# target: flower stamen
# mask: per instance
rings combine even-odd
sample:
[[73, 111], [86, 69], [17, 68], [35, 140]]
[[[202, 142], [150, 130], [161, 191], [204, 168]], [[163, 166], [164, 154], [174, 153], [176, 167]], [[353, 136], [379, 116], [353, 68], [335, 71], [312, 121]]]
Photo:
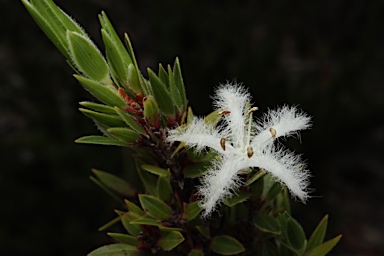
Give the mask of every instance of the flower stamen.
[[247, 149], [247, 154], [248, 158], [251, 158], [253, 155], [253, 148], [250, 146], [248, 146]]
[[222, 110], [221, 112], [220, 110], [218, 114], [221, 115], [226, 115], [231, 113], [231, 111], [227, 110]]
[[276, 140], [276, 134], [277, 134], [275, 129], [274, 128], [270, 128], [269, 130], [272, 136], [273, 140]]
[[254, 112], [258, 110], [258, 107], [253, 107], [249, 109], [247, 113], [249, 115]]
[[226, 142], [227, 141], [223, 138], [221, 138], [220, 141], [220, 145], [224, 152], [226, 149], [225, 144]]

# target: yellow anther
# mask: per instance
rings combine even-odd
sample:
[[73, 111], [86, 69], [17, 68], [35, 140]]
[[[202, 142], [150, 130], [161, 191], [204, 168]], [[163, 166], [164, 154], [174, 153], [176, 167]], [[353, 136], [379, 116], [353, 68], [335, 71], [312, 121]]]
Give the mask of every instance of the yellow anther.
[[253, 148], [250, 146], [247, 147], [247, 152], [248, 158], [251, 158], [253, 155]]
[[221, 138], [220, 143], [221, 146], [224, 151], [226, 150], [225, 144], [226, 142], [227, 141], [223, 138]]
[[231, 113], [231, 111], [227, 110], [223, 110], [219, 112], [219, 115], [226, 115]]
[[248, 110], [247, 114], [249, 115], [249, 114], [253, 113], [253, 112], [258, 110], [258, 107], [252, 107], [252, 108]]
[[275, 129], [274, 128], [270, 128], [269, 130], [272, 136], [273, 140], [277, 139], [276, 138], [276, 134], [277, 134]]

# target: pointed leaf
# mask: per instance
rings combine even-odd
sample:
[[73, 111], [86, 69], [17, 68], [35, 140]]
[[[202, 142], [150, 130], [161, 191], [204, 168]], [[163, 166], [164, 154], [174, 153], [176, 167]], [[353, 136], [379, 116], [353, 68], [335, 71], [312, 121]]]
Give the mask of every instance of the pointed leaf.
[[117, 107], [115, 107], [114, 110], [124, 121], [127, 125], [138, 133], [141, 134], [146, 134], [145, 130], [142, 127], [142, 126], [135, 121], [134, 117], [133, 117], [121, 109]]
[[189, 204], [186, 204], [184, 207], [184, 212], [182, 216], [182, 219], [189, 221], [194, 219], [195, 217], [199, 215], [199, 214], [202, 210], [201, 206], [200, 205], [201, 202], [200, 201], [196, 201]]
[[338, 243], [342, 236], [343, 235], [340, 235], [318, 246], [309, 252], [308, 256], [323, 256], [325, 255], [332, 250], [334, 246]]
[[175, 80], [172, 69], [168, 64], [168, 72], [169, 90], [171, 95], [174, 103], [177, 108], [181, 111], [184, 109], [184, 103], [182, 99], [176, 83]]
[[67, 39], [69, 44], [69, 48], [71, 56], [71, 60], [75, 65], [78, 69], [81, 72], [91, 79], [106, 84], [112, 84], [109, 74], [109, 69], [106, 61], [92, 41], [88, 38], [81, 34], [75, 32], [67, 31]]
[[122, 146], [126, 146], [127, 144], [119, 140], [112, 138], [101, 136], [94, 135], [90, 136], [85, 136], [75, 140], [76, 143], [91, 144], [105, 145]]
[[183, 171], [184, 177], [189, 178], [196, 178], [201, 176], [207, 172], [209, 167], [211, 166], [211, 162], [205, 161], [201, 161], [203, 162], [198, 162], [194, 164], [190, 165], [187, 166]]
[[266, 171], [262, 169], [261, 169], [255, 173], [251, 178], [246, 181], [244, 185], [247, 186], [248, 186], [266, 174]]
[[255, 218], [254, 222], [257, 228], [259, 228], [261, 231], [278, 235], [281, 234], [281, 229], [279, 221], [276, 218], [269, 215], [260, 214]]
[[92, 102], [84, 101], [83, 102], [79, 102], [79, 104], [90, 109], [95, 110], [95, 111], [104, 113], [109, 114], [115, 114], [116, 112], [114, 108], [106, 105]]
[[132, 255], [137, 251], [136, 247], [130, 245], [124, 244], [110, 244], [112, 245], [107, 245], [99, 248], [95, 250], [88, 254], [88, 256], [116, 256], [125, 255], [127, 256]]
[[129, 55], [131, 59], [132, 60], [137, 72], [137, 77], [140, 83], [141, 90], [144, 96], [149, 96], [147, 95], [152, 94], [152, 92], [145, 80], [140, 72], [140, 70], [135, 57], [132, 45], [130, 41], [130, 39], [127, 33], [125, 33], [124, 36], [125, 41], [127, 50]]
[[91, 80], [81, 76], [75, 75], [73, 76], [79, 81], [81, 85], [95, 97], [102, 102], [112, 107], [116, 106], [120, 108], [123, 108], [127, 106], [126, 102], [121, 98], [116, 89], [110, 87]]
[[172, 103], [173, 101], [164, 84], [156, 75], [152, 70], [148, 69], [148, 73], [151, 85], [152, 90], [154, 94], [154, 97], [161, 111], [165, 114], [169, 116], [173, 116], [175, 111]]
[[323, 243], [327, 228], [328, 220], [328, 215], [325, 215], [313, 232], [308, 242], [307, 249], [309, 251], [310, 251], [316, 247]]
[[127, 206], [128, 210], [131, 212], [138, 214], [140, 216], [144, 216], [145, 214], [145, 212], [138, 206], [130, 201], [126, 199], [124, 201]]
[[203, 252], [200, 250], [194, 249], [193, 251], [192, 249], [188, 255], [189, 256], [204, 256]]
[[131, 224], [131, 222], [137, 219], [141, 218], [141, 216], [135, 213], [131, 212], [124, 213], [126, 214], [121, 215], [121, 221], [124, 227], [128, 232], [134, 236], [138, 236], [141, 232], [142, 230], [140, 225], [136, 224]]
[[109, 236], [113, 238], [117, 241], [121, 243], [127, 244], [132, 246], [137, 247], [141, 245], [141, 243], [136, 237], [124, 234], [118, 233], [107, 233], [108, 235]]
[[232, 207], [247, 200], [250, 196], [249, 192], [245, 191], [240, 191], [235, 194], [233, 194], [230, 198], [226, 198], [224, 201], [224, 204], [230, 207]]
[[[39, 11], [35, 4], [33, 4], [26, 0], [22, 0], [22, 2], [32, 17], [38, 25], [46, 35], [67, 59], [70, 59], [69, 51], [67, 45], [65, 35], [60, 36], [60, 33], [57, 33], [58, 31], [52, 27], [52, 23], [48, 22], [47, 18]], [[37, 3], [38, 3], [43, 1], [37, 1]]]
[[164, 177], [170, 177], [170, 171], [156, 166], [150, 165], [149, 165], [143, 164], [145, 165], [141, 165], [141, 168], [153, 174]]
[[173, 72], [175, 80], [178, 90], [180, 93], [183, 104], [183, 109], [185, 109], [187, 104], [184, 82], [183, 81], [180, 64], [179, 58], [176, 58]]
[[139, 75], [135, 66], [132, 63], [128, 65], [128, 88], [134, 92], [138, 94], [142, 94], [143, 92], [140, 83]]
[[119, 52], [123, 57], [126, 63], [132, 63], [131, 57], [129, 55], [118, 35], [115, 30], [109, 19], [104, 11], [103, 10], [99, 16], [100, 23], [102, 27], [108, 34], [115, 43], [119, 50]]
[[210, 245], [210, 248], [215, 252], [222, 255], [233, 255], [238, 254], [244, 251], [245, 251], [245, 249], [241, 243], [233, 237], [225, 235], [220, 235], [222, 236], [215, 236], [212, 241]]
[[118, 46], [115, 42], [103, 28], [101, 32], [106, 51], [106, 56], [113, 75], [116, 79], [122, 85], [127, 86], [128, 80], [128, 66], [131, 62], [129, 59], [129, 63], [126, 63], [124, 59], [123, 55], [119, 50]]
[[118, 193], [127, 197], [130, 197], [135, 195], [135, 190], [133, 190], [131, 186], [124, 180], [116, 176], [109, 173], [94, 169], [92, 171], [101, 182], [109, 188], [114, 191]]
[[153, 196], [141, 194], [139, 196], [139, 200], [144, 211], [154, 218], [160, 220], [165, 220], [169, 218], [171, 214], [171, 208], [162, 201], [157, 198]]
[[67, 30], [76, 32], [86, 36], [86, 34], [77, 22], [71, 18], [57, 6], [54, 2], [50, 0], [43, 1], [47, 4], [47, 5], [52, 13], [59, 22], [61, 26], [62, 26]]
[[157, 181], [158, 177], [148, 172], [143, 170], [139, 167], [137, 167], [137, 170], [141, 180], [147, 192], [153, 195], [157, 196], [157, 187], [156, 189]]
[[206, 238], [209, 238], [207, 239], [211, 238], [210, 231], [208, 227], [204, 226], [198, 226], [194, 227]]
[[205, 117], [204, 120], [205, 123], [212, 126], [213, 127], [217, 125], [217, 124], [220, 120], [222, 115], [218, 114], [220, 113], [220, 110], [216, 110], [212, 112]]
[[119, 116], [101, 113], [86, 109], [80, 108], [78, 109], [86, 116], [92, 119], [96, 122], [100, 123], [108, 127], [115, 127], [124, 126], [124, 123]]
[[109, 134], [110, 134], [114, 137], [126, 143], [130, 143], [137, 142], [140, 136], [137, 132], [127, 128], [117, 127], [115, 128], [110, 128], [107, 130]]
[[159, 199], [168, 203], [171, 201], [172, 191], [173, 193], [172, 187], [170, 181], [170, 177], [168, 176], [169, 177], [160, 176], [158, 179], [157, 185], [158, 195]]
[[146, 218], [144, 217], [142, 218], [136, 219], [130, 222], [132, 224], [146, 225], [153, 226], [159, 226], [162, 224], [158, 222], [160, 221], [158, 221], [150, 218]]
[[183, 236], [180, 232], [176, 231], [172, 231], [170, 232], [163, 232], [160, 239], [159, 239], [157, 243], [163, 250], [168, 251], [172, 250], [174, 248], [185, 240]]
[[290, 216], [286, 221], [285, 227], [286, 229], [286, 238], [288, 242], [288, 245], [293, 248], [296, 252], [301, 252], [304, 248], [306, 244], [306, 239], [304, 231], [300, 224], [294, 219]]
[[159, 72], [158, 76], [162, 82], [166, 85], [167, 88], [169, 88], [169, 84], [168, 75], [163, 66], [161, 65], [163, 64], [159, 64]]

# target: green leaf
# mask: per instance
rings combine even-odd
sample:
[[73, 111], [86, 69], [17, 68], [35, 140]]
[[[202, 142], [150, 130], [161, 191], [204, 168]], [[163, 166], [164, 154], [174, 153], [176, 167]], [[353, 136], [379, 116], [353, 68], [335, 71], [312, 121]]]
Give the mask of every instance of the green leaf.
[[137, 219], [141, 218], [141, 216], [135, 213], [131, 212], [124, 213], [126, 214], [121, 215], [121, 221], [124, 227], [128, 232], [134, 236], [138, 236], [142, 231], [142, 229], [140, 225], [136, 224], [131, 224], [131, 222]]
[[283, 213], [285, 214], [280, 215], [280, 221], [285, 238], [288, 242], [288, 246], [294, 250], [296, 252], [300, 254], [301, 253], [305, 250], [306, 243], [306, 239], [304, 231], [300, 224], [294, 219], [286, 212]]
[[98, 229], [98, 231], [103, 231], [109, 228], [114, 225], [120, 221], [121, 221], [121, 216], [119, 216], [117, 217], [112, 220], [108, 222]]
[[160, 199], [166, 202], [170, 202], [173, 190], [170, 182], [170, 178], [169, 176], [167, 177], [161, 176], [158, 178], [157, 185], [158, 195], [159, 199]]
[[153, 174], [164, 177], [170, 177], [170, 171], [156, 166], [143, 164], [142, 166], [141, 164], [141, 168]]
[[127, 197], [130, 197], [135, 195], [135, 190], [133, 190], [129, 184], [124, 180], [116, 176], [109, 173], [94, 169], [92, 169], [92, 171], [100, 181], [110, 189], [118, 193]]
[[158, 105], [155, 99], [151, 96], [146, 96], [143, 101], [144, 113], [144, 117], [147, 123], [148, 124], [156, 129], [159, 129], [160, 127], [160, 110]]
[[121, 53], [119, 48], [116, 43], [103, 28], [101, 32], [106, 51], [106, 56], [113, 75], [120, 84], [124, 86], [127, 86], [128, 80], [128, 66], [131, 62], [131, 60], [127, 63], [124, 58], [122, 53]]
[[140, 83], [139, 75], [135, 66], [132, 63], [128, 65], [128, 85], [129, 89], [136, 93], [141, 94], [143, 93], [142, 90]]
[[202, 209], [200, 206], [201, 201], [196, 201], [189, 204], [185, 204], [184, 207], [184, 211], [182, 217], [183, 220], [191, 221], [192, 220], [197, 216], [198, 216]]
[[86, 109], [80, 108], [78, 109], [86, 116], [92, 119], [96, 122], [98, 122], [108, 127], [115, 127], [124, 126], [125, 123], [121, 120], [122, 119], [118, 116], [107, 114], [101, 113]]
[[323, 243], [325, 236], [327, 228], [328, 220], [328, 215], [325, 215], [313, 232], [308, 242], [307, 249], [307, 251], [310, 251], [316, 247]]
[[126, 102], [121, 98], [116, 89], [110, 86], [107, 86], [78, 75], [74, 75], [75, 78], [79, 81], [81, 85], [95, 97], [102, 102], [112, 107], [116, 106], [120, 108], [123, 108], [127, 106]]
[[115, 128], [110, 128], [107, 130], [109, 134], [110, 134], [114, 137], [126, 143], [130, 143], [137, 142], [140, 136], [137, 132], [127, 128], [117, 127]]
[[107, 233], [108, 235], [109, 236], [113, 238], [117, 241], [121, 243], [127, 244], [132, 246], [137, 247], [141, 245], [141, 243], [136, 237], [124, 234], [118, 233]]
[[105, 84], [112, 84], [109, 74], [109, 68], [107, 63], [104, 58], [91, 40], [83, 35], [76, 32], [67, 31], [67, 39], [69, 44], [69, 48], [71, 56], [71, 60], [75, 65], [78, 69], [81, 72], [91, 79]]
[[269, 190], [266, 196], [266, 200], [269, 201], [271, 201], [276, 198], [276, 197], [280, 192], [281, 194], [282, 189], [281, 185], [279, 185], [281, 184], [276, 182], [276, 183], [272, 185], [272, 186]]
[[144, 216], [145, 214], [145, 212], [139, 207], [137, 205], [126, 199], [124, 201], [127, 206], [128, 210], [131, 212], [138, 214], [140, 216]]
[[205, 226], [195, 226], [196, 229], [205, 237], [209, 239], [211, 237], [209, 228]]
[[163, 68], [162, 64], [159, 64], [159, 72], [158, 76], [162, 82], [166, 85], [167, 88], [169, 88], [169, 82], [168, 75], [164, 68]]
[[116, 112], [114, 108], [106, 105], [92, 102], [84, 101], [83, 102], [79, 102], [79, 104], [87, 108], [94, 110], [98, 112], [100, 112], [108, 114], [115, 114]]
[[245, 249], [241, 243], [233, 237], [225, 235], [221, 235], [219, 236], [215, 236], [212, 241], [210, 245], [210, 248], [215, 252], [222, 255], [234, 255], [245, 251]]
[[193, 249], [193, 251], [192, 249], [188, 255], [189, 256], [204, 256], [203, 252], [201, 250]]
[[177, 88], [180, 93], [183, 104], [183, 110], [185, 110], [187, 103], [186, 97], [185, 88], [182, 76], [180, 64], [179, 58], [176, 58], [174, 65], [174, 69], [173, 72]]
[[81, 34], [85, 36], [86, 36], [86, 34], [77, 22], [71, 18], [58, 7], [53, 1], [49, 0], [44, 0], [46, 1], [43, 1], [49, 8], [52, 13], [55, 17], [65, 29], [64, 31], [67, 30], [73, 31]]
[[148, 69], [148, 73], [151, 85], [152, 90], [154, 95], [153, 95], [161, 111], [162, 112], [168, 116], [173, 116], [175, 112], [173, 104], [173, 100], [169, 94], [165, 85], [164, 84], [156, 75], [151, 69]]
[[250, 196], [249, 192], [245, 191], [240, 191], [235, 194], [233, 194], [230, 198], [226, 198], [224, 201], [224, 204], [230, 207], [232, 207], [247, 200]]
[[177, 231], [182, 232], [186, 231], [182, 228], [172, 227], [160, 226], [162, 225], [158, 226], [158, 228], [162, 231], [168, 232], [173, 231]]
[[308, 256], [321, 256], [325, 255], [330, 251], [332, 250], [334, 246], [338, 243], [342, 236], [343, 235], [340, 235], [318, 246], [309, 252]]
[[143, 135], [147, 133], [145, 131], [143, 128], [139, 123], [135, 121], [134, 117], [133, 117], [127, 113], [123, 110], [117, 107], [115, 107], [114, 110], [124, 121], [127, 125], [138, 133]]
[[137, 170], [141, 180], [147, 192], [153, 195], [157, 196], [157, 189], [156, 184], [157, 186], [157, 181], [158, 177], [148, 172], [143, 170], [139, 167], [137, 167]]
[[90, 176], [90, 180], [92, 181], [102, 189], [113, 198], [119, 203], [121, 203], [121, 199], [119, 195], [118, 195], [104, 184], [96, 178], [92, 176]]
[[194, 164], [188, 165], [183, 171], [184, 177], [189, 178], [196, 178], [201, 176], [207, 172], [209, 167], [211, 166], [211, 162], [206, 161], [202, 161]]
[[137, 72], [137, 77], [140, 83], [141, 91], [143, 92], [144, 96], [148, 96], [151, 92], [152, 94], [151, 88], [149, 88], [143, 77], [140, 72], [140, 70], [135, 57], [132, 45], [130, 41], [129, 37], [127, 33], [125, 33], [124, 36], [126, 45], [128, 52], [129, 55], [132, 60]]
[[88, 256], [116, 256], [127, 255], [125, 256], [133, 255], [136, 251], [137, 250], [136, 247], [130, 245], [124, 244], [110, 244], [112, 245], [107, 245], [99, 248], [95, 250], [88, 254]]
[[213, 127], [217, 125], [217, 124], [220, 120], [222, 115], [218, 114], [220, 113], [220, 110], [216, 110], [212, 112], [205, 117], [204, 120], [205, 123], [212, 126]]
[[90, 144], [105, 145], [122, 146], [127, 146], [127, 144], [119, 140], [113, 138], [101, 136], [93, 135], [89, 136], [85, 136], [80, 138], [74, 141], [77, 143]]
[[257, 180], [262, 177], [266, 174], [266, 171], [262, 169], [258, 170], [260, 171], [256, 171], [256, 172], [251, 178], [246, 181], [244, 185], [247, 186], [248, 186]]
[[261, 231], [278, 235], [281, 234], [281, 229], [279, 221], [274, 217], [269, 215], [260, 214], [255, 218], [254, 222], [257, 228], [259, 228]]
[[176, 231], [173, 231], [169, 232], [163, 232], [160, 238], [157, 243], [163, 250], [168, 251], [172, 250], [174, 248], [185, 240], [183, 236], [180, 232]]
[[99, 20], [102, 27], [108, 34], [115, 43], [118, 48], [119, 53], [121, 54], [124, 59], [126, 63], [132, 63], [131, 57], [129, 55], [118, 35], [115, 30], [109, 19], [104, 11], [103, 12], [102, 10], [101, 15], [99, 15]]
[[146, 225], [153, 226], [160, 226], [161, 224], [158, 220], [150, 219], [152, 218], [147, 218], [143, 217], [143, 218], [136, 219], [130, 222], [132, 224]]
[[141, 205], [145, 212], [154, 218], [160, 220], [167, 220], [170, 216], [172, 211], [170, 207], [162, 201], [157, 198], [153, 196], [141, 194], [139, 196], [139, 200], [141, 204]]
[[168, 64], [168, 73], [169, 89], [171, 96], [173, 100], [174, 105], [179, 109], [177, 110], [183, 111], [184, 107], [184, 104], [177, 86], [175, 80], [172, 69]]
[[[70, 59], [69, 51], [67, 45], [65, 35], [60, 35], [59, 30], [53, 27], [55, 24], [48, 21], [46, 15], [42, 15], [45, 13], [43, 12], [42, 14], [34, 3], [36, 2], [39, 6], [44, 1], [36, 1], [30, 2], [26, 0], [22, 0], [22, 2], [32, 17], [38, 25], [46, 35], [67, 59]], [[40, 8], [44, 10], [46, 8]]]

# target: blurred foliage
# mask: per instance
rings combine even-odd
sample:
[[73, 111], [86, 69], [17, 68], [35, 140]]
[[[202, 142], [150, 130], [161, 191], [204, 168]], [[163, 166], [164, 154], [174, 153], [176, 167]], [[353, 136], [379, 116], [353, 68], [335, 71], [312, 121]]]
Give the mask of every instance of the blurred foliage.
[[[384, 153], [382, 149], [384, 138], [383, 114], [384, 106], [383, 52], [384, 38], [382, 33], [384, 2], [380, 1], [227, 1], [160, 1], [68, 1], [56, 1], [83, 25], [100, 47], [102, 41], [96, 16], [102, 9], [114, 16], [113, 21], [120, 35], [125, 31], [129, 32], [140, 66], [156, 69], [158, 61], [172, 63], [176, 54], [183, 60], [183, 73], [187, 88], [187, 93], [196, 114], [206, 114], [210, 109], [210, 100], [200, 95], [212, 95], [214, 86], [227, 79], [236, 79], [249, 86], [260, 109], [266, 106], [285, 103], [296, 104], [315, 117], [313, 131], [302, 135], [307, 143], [302, 145], [292, 144], [299, 152], [304, 152], [314, 176], [312, 187], [317, 189], [316, 194], [325, 198], [313, 198], [306, 207], [294, 205], [294, 215], [308, 230], [329, 210], [335, 224], [329, 229], [343, 232], [345, 238], [335, 252], [359, 255], [384, 253], [382, 227], [375, 222], [383, 214], [381, 186], [383, 181]], [[90, 98], [71, 76], [71, 70], [54, 47], [37, 27], [18, 1], [2, 0], [0, 4], [2, 24], [0, 46], [0, 135], [2, 168], [0, 174], [0, 188], [3, 205], [1, 213], [0, 250], [8, 255], [82, 255], [110, 239], [94, 228], [113, 216], [111, 200], [86, 178], [93, 167], [127, 177], [130, 166], [127, 152], [117, 149], [75, 145], [72, 141], [81, 135], [92, 133], [96, 128], [77, 111], [77, 102]]]

